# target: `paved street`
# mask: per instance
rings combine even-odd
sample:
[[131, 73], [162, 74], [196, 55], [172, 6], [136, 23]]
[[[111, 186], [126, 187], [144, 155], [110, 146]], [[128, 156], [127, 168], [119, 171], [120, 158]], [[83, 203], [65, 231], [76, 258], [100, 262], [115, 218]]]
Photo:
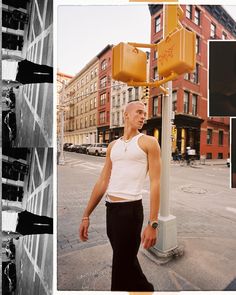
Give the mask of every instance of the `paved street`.
[[[14, 146], [19, 147], [48, 147], [52, 146], [53, 107], [53, 85], [48, 83], [43, 83], [41, 84], [30, 84], [20, 87], [18, 91], [16, 91], [16, 111], [17, 137], [14, 142]], [[31, 2], [29, 26], [25, 29], [25, 34], [24, 38], [25, 42], [23, 50], [23, 56], [27, 59], [35, 63], [52, 66], [53, 62], [53, 29], [52, 25], [53, 11], [53, 1], [41, 0], [35, 0]]]
[[[53, 239], [52, 235], [45, 234], [41, 235], [31, 235], [25, 236], [14, 242], [16, 245], [16, 257], [17, 279], [17, 285], [16, 294], [23, 295], [47, 295], [52, 294], [52, 287], [53, 265], [52, 257], [53, 249]], [[34, 150], [31, 158], [30, 175], [25, 187], [25, 192], [23, 202], [23, 208], [35, 214], [44, 215], [51, 217], [53, 216], [53, 204], [52, 171], [52, 149], [39, 148]]]
[[[204, 165], [198, 165], [194, 167], [182, 167], [177, 164], [172, 164], [170, 184], [171, 194], [171, 213], [177, 217], [178, 243], [184, 246], [184, 256], [179, 259], [157, 267], [156, 263], [147, 258], [144, 250], [140, 251], [139, 258], [146, 274], [154, 284], [156, 290], [166, 291], [183, 290], [220, 290], [236, 288], [235, 284], [236, 272], [235, 260], [236, 242], [236, 202], [234, 190], [229, 189], [229, 170], [223, 161], [208, 162]], [[103, 166], [104, 158], [65, 152], [66, 166], [58, 166], [58, 289], [65, 290], [109, 290], [110, 286], [111, 256], [111, 250], [106, 236], [105, 225], [105, 210], [104, 201], [102, 201], [92, 215], [88, 242], [83, 243], [78, 240], [78, 228], [83, 210], [88, 200], [92, 188]], [[143, 201], [146, 218], [144, 224], [147, 222], [149, 198], [149, 184], [146, 180], [143, 196]]]

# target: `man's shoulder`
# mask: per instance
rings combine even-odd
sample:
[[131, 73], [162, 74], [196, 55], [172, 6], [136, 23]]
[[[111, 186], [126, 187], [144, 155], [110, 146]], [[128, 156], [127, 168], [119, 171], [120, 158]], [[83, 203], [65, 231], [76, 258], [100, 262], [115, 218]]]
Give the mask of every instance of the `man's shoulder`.
[[142, 141], [149, 144], [157, 144], [158, 142], [158, 140], [153, 136], [148, 135], [144, 134], [141, 136]]

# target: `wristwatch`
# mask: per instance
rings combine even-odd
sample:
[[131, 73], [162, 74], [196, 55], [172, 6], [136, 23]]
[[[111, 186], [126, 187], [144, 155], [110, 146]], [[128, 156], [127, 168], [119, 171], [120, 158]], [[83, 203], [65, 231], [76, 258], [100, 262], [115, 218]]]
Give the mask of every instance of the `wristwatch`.
[[157, 229], [159, 226], [158, 221], [150, 221], [149, 219], [148, 224], [149, 226], [150, 224], [153, 229]]

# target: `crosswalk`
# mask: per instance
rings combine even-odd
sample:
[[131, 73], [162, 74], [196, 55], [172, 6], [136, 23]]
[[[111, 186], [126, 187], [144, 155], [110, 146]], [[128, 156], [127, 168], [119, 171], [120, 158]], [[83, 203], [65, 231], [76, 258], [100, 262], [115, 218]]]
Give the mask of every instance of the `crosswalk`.
[[91, 157], [91, 161], [81, 160], [83, 159], [78, 159], [69, 154], [66, 154], [65, 159], [65, 165], [74, 168], [79, 168], [87, 170], [101, 170], [103, 168], [104, 164], [105, 163], [93, 162]]

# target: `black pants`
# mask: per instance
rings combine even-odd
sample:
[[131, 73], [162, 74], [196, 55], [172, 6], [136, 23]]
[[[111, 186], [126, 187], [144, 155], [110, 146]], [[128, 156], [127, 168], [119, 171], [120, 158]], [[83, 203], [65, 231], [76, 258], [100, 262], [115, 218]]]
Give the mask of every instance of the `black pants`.
[[52, 67], [45, 65], [41, 65], [31, 62], [27, 60], [23, 60], [18, 63], [18, 70], [16, 78], [16, 82], [17, 81], [23, 84], [42, 83], [53, 83], [53, 67]]
[[34, 214], [25, 210], [25, 211], [18, 213], [18, 223], [15, 231], [23, 235], [44, 234], [52, 234], [53, 232], [53, 218], [51, 218], [46, 216], [42, 216]]
[[143, 213], [142, 200], [137, 201], [120, 203], [112, 203], [106, 202], [107, 210], [107, 234], [113, 250], [112, 273], [111, 291], [154, 291], [153, 285], [147, 281], [147, 280], [141, 269], [137, 256], [141, 240], [141, 233], [143, 221]]

